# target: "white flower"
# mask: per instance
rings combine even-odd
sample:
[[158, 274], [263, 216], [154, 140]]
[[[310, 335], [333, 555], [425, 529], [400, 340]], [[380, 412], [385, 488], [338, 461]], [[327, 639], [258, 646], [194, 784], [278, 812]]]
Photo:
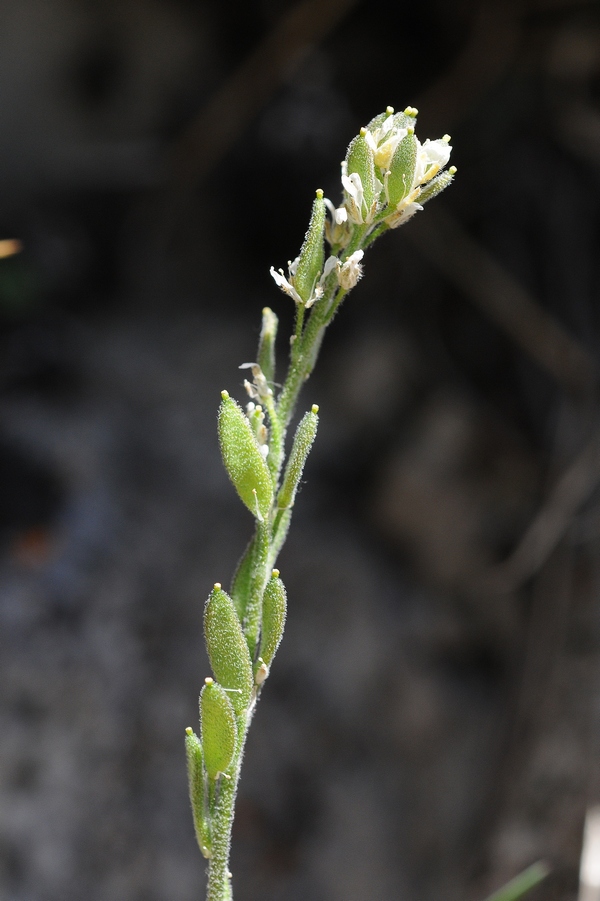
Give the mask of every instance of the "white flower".
[[253, 377], [252, 385], [246, 380], [244, 384], [249, 396], [254, 399], [263, 400], [271, 396], [273, 392], [269, 386], [260, 366], [254, 362], [240, 364], [239, 369], [250, 369]]
[[325, 234], [328, 241], [332, 246], [345, 246], [348, 242], [350, 235], [348, 225], [348, 215], [346, 207], [342, 205], [337, 209], [329, 199], [325, 198], [325, 203], [328, 209], [330, 217], [327, 219], [325, 227]]
[[323, 283], [330, 273], [335, 269], [339, 270], [341, 264], [339, 259], [335, 256], [330, 256], [327, 260], [324, 266], [323, 274], [321, 280]]
[[301, 297], [293, 286], [285, 276], [281, 268], [278, 273], [271, 265], [270, 273], [280, 289], [289, 296], [293, 298], [295, 302], [302, 304], [303, 302]]
[[360, 263], [364, 255], [364, 250], [357, 250], [349, 256], [347, 260], [342, 265], [338, 272], [338, 281], [340, 285], [344, 290], [348, 291], [355, 286], [362, 275], [362, 267]]
[[343, 160], [341, 181], [347, 195], [345, 205], [347, 212], [347, 218], [357, 224], [362, 224], [363, 220], [362, 209], [364, 201], [364, 192], [361, 178], [359, 174], [355, 172], [347, 175], [347, 163]]
[[442, 169], [446, 166], [449, 160], [452, 148], [450, 144], [450, 136], [446, 134], [443, 138], [432, 141], [428, 139], [421, 145], [417, 138], [417, 161], [415, 170], [414, 187], [429, 181]]

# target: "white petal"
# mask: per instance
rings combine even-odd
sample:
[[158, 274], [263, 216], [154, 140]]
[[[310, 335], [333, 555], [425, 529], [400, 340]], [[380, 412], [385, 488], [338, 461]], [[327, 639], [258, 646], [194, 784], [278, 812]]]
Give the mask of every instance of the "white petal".
[[330, 256], [325, 263], [323, 271], [322, 280], [324, 280], [332, 272], [334, 268], [338, 267], [340, 263], [339, 259], [335, 256]]
[[349, 195], [356, 201], [359, 206], [362, 204], [363, 192], [362, 182], [359, 173], [351, 173], [350, 176], [342, 175], [342, 182], [343, 186]]
[[276, 272], [272, 266], [270, 269], [270, 273], [278, 286], [280, 287], [282, 291], [299, 303], [303, 302], [301, 298], [295, 289], [285, 277], [282, 270]]
[[361, 249], [354, 252], [349, 256], [344, 265], [351, 263], [359, 263], [362, 259], [364, 255], [364, 250]]
[[448, 164], [452, 148], [448, 141], [440, 139], [432, 141], [427, 139], [422, 146], [422, 148], [430, 164], [437, 164], [441, 169]]

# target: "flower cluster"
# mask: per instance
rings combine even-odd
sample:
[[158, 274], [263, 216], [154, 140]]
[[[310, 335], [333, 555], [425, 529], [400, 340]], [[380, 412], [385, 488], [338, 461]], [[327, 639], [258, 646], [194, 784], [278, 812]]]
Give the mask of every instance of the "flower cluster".
[[445, 170], [451, 154], [450, 135], [445, 135], [440, 139], [420, 142], [415, 133], [417, 110], [410, 106], [400, 113], [395, 113], [391, 106], [385, 112], [374, 118], [351, 143], [342, 166], [343, 204], [337, 209], [328, 204], [332, 220], [328, 224], [328, 238], [333, 245], [340, 244], [345, 245], [350, 239], [354, 225], [371, 227], [383, 222], [391, 229], [404, 223], [430, 199], [450, 184], [456, 171], [455, 167]]
[[[288, 265], [288, 277], [271, 267], [271, 274], [279, 287], [299, 304], [307, 308], [323, 297], [329, 276], [335, 272], [338, 287], [348, 292], [361, 276], [361, 262], [364, 247], [382, 231], [397, 227], [410, 219], [426, 202], [446, 188], [452, 181], [457, 168], [446, 169], [451, 154], [450, 135], [421, 143], [415, 133], [417, 110], [409, 106], [399, 114], [391, 107], [373, 119], [351, 142], [341, 168], [343, 202], [338, 208], [318, 191], [305, 241], [298, 257]], [[331, 245], [332, 255], [324, 262], [323, 238]]]

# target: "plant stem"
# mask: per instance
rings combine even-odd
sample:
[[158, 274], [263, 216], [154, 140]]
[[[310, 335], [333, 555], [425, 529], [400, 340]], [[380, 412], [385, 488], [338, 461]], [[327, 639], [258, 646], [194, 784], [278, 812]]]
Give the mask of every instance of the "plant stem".
[[227, 901], [232, 897], [230, 885], [229, 868], [229, 859], [235, 800], [240, 771], [241, 757], [241, 751], [235, 764], [235, 771], [230, 778], [220, 777], [218, 796], [212, 812], [212, 838], [211, 847], [212, 853], [209, 861], [207, 901]]

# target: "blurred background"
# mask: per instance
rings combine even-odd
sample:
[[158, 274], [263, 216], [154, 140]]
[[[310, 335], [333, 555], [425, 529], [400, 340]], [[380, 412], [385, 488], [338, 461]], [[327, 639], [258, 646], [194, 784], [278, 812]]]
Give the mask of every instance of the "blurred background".
[[262, 306], [269, 303], [281, 318], [282, 360], [293, 311], [267, 272], [297, 255], [317, 186], [339, 203], [339, 163], [353, 134], [385, 106], [418, 106], [420, 139], [451, 133], [458, 176], [452, 188], [404, 227], [382, 239], [365, 257], [365, 278], [347, 300], [300, 406], [320, 403], [321, 425], [280, 567], [290, 596], [288, 629], [251, 730], [238, 803], [232, 864], [236, 901], [477, 901], [540, 857], [554, 870], [535, 898], [575, 901], [585, 812], [599, 798], [600, 420], [598, 413], [600, 178], [600, 8], [584, 0], [432, 0], [427, 4], [367, 0], [253, 0], [225, 5], [214, 0], [5, 0], [0, 6], [0, 239], [17, 239], [24, 249], [0, 260], [0, 898], [12, 901], [189, 901], [203, 897], [204, 862], [195, 846], [187, 793], [182, 733], [197, 722], [197, 694], [208, 669], [202, 641], [202, 606], [214, 581], [228, 582], [253, 526], [221, 468], [215, 426], [220, 389], [244, 401], [240, 363], [254, 359]]

